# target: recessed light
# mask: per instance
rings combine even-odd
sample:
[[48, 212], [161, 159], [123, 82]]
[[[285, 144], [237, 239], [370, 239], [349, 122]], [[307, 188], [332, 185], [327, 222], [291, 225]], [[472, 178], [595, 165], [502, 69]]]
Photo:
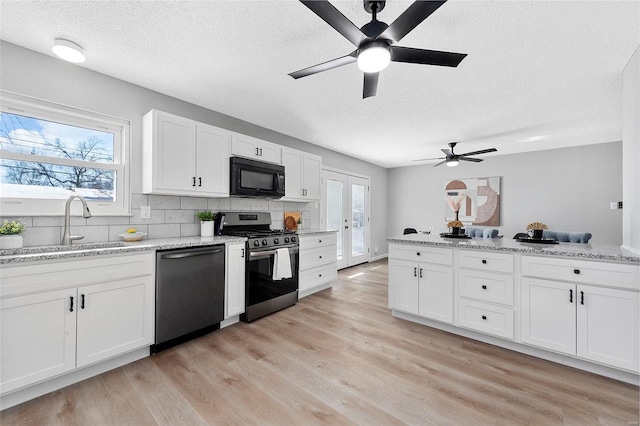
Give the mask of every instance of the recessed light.
[[56, 38], [52, 51], [59, 57], [64, 60], [74, 63], [83, 63], [86, 59], [83, 53], [83, 50], [81, 46], [69, 40], [61, 38]]

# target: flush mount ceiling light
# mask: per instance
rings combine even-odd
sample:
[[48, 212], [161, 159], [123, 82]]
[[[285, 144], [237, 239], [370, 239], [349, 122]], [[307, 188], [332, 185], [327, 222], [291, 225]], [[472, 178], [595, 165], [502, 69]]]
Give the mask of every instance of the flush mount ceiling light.
[[64, 60], [74, 63], [83, 63], [86, 59], [81, 46], [73, 42], [66, 39], [60, 38], [56, 38], [52, 51], [59, 57]]

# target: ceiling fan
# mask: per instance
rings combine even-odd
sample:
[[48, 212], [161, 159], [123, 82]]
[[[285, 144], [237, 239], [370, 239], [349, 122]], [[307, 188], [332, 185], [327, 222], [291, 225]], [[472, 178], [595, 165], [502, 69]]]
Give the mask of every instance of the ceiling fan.
[[474, 155], [478, 155], [497, 151], [496, 147], [483, 150], [475, 151], [462, 154], [454, 154], [454, 148], [457, 144], [456, 142], [452, 142], [447, 145], [449, 145], [450, 149], [440, 149], [445, 155], [445, 157], [436, 158], [418, 159], [412, 161], [423, 161], [441, 159], [439, 160], [444, 160], [434, 165], [434, 167], [438, 166], [444, 163], [450, 167], [454, 167], [458, 165], [460, 161], [479, 162], [483, 162], [483, 159], [473, 158], [468, 158], [469, 156]]
[[299, 0], [307, 7], [356, 46], [357, 49], [345, 56], [293, 72], [288, 74], [295, 79], [325, 71], [355, 62], [364, 73], [363, 99], [376, 95], [379, 73], [383, 69], [388, 65], [389, 61], [442, 66], [456, 67], [468, 55], [464, 54], [420, 49], [394, 45], [447, 1], [416, 1], [410, 6], [390, 25], [377, 20], [377, 14], [385, 8], [385, 1], [363, 0], [365, 10], [372, 15], [372, 20], [360, 28], [356, 26], [326, 0]]

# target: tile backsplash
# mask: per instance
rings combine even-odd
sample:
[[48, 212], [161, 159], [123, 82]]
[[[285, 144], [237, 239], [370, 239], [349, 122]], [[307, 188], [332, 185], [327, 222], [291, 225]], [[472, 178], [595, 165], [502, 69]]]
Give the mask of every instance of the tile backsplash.
[[[85, 236], [76, 243], [121, 241], [119, 234], [132, 227], [141, 232], [147, 232], [146, 239], [195, 236], [200, 235], [200, 223], [196, 216], [197, 212], [202, 210], [223, 211], [270, 211], [272, 221], [272, 228], [284, 228], [284, 211], [302, 211], [305, 228], [317, 228], [319, 224], [319, 210], [316, 203], [308, 203], [242, 198], [232, 198], [212, 199], [191, 197], [133, 194], [131, 201], [131, 216], [99, 216], [86, 219], [80, 216], [71, 216], [71, 234]], [[25, 224], [28, 229], [22, 234], [25, 247], [60, 244], [64, 226], [64, 215], [46, 216], [0, 217], [0, 222], [4, 220], [19, 220]], [[151, 219], [141, 219], [141, 206], [151, 206]]]

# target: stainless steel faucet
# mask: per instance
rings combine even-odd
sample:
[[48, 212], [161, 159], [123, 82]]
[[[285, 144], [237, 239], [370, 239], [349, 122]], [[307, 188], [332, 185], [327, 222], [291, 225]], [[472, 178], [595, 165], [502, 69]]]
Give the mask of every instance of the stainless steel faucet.
[[64, 245], [71, 245], [73, 240], [79, 240], [84, 238], [84, 236], [70, 236], [70, 205], [73, 200], [76, 199], [80, 200], [83, 206], [83, 218], [91, 218], [91, 213], [87, 205], [86, 201], [83, 196], [77, 195], [71, 195], [67, 200], [65, 206], [65, 222], [64, 231], [61, 244]]

